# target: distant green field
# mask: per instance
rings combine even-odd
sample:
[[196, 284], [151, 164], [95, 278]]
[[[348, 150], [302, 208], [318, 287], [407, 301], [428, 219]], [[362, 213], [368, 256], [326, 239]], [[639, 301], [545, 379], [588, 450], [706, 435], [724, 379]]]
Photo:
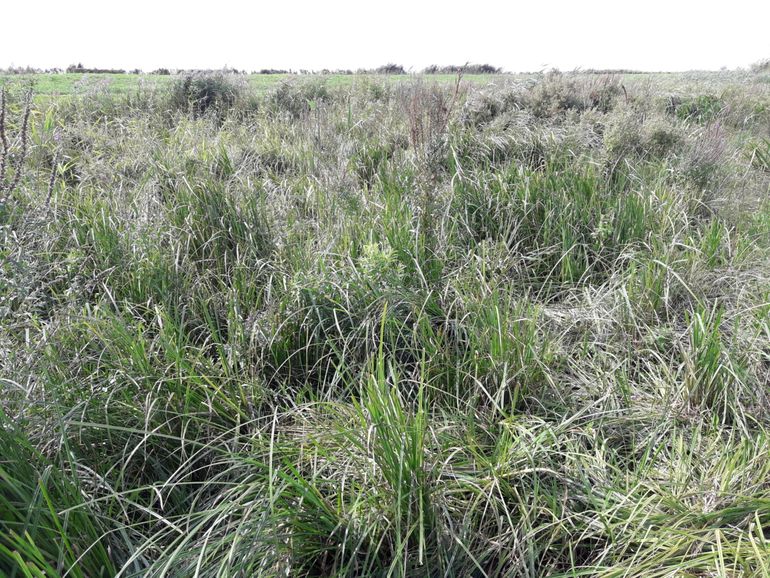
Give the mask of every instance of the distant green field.
[[112, 93], [125, 93], [138, 87], [142, 81], [157, 84], [162, 84], [168, 81], [170, 77], [154, 75], [108, 74], [81, 74], [39, 74], [5, 75], [0, 76], [3, 81], [21, 84], [31, 82], [37, 94], [48, 95], [68, 95], [93, 90], [97, 87], [105, 87]]
[[[58, 96], [80, 94], [102, 90], [115, 94], [124, 94], [143, 86], [162, 86], [170, 82], [175, 76], [146, 74], [142, 75], [126, 74], [83, 74], [79, 73], [69, 74], [40, 74], [0, 75], [0, 82], [10, 82], [22, 84], [32, 81], [36, 94]], [[309, 78], [305, 76], [284, 74], [264, 75], [258, 74], [247, 76], [249, 85], [259, 91], [264, 91], [286, 79]], [[350, 85], [367, 75], [318, 75], [310, 78], [322, 78], [331, 86], [339, 86]], [[521, 78], [526, 75], [465, 75], [465, 80], [478, 84], [503, 80], [507, 78]], [[376, 75], [377, 78], [391, 82], [398, 82], [414, 78], [414, 75]], [[429, 75], [428, 79], [439, 82], [453, 82], [457, 77], [453, 75]]]

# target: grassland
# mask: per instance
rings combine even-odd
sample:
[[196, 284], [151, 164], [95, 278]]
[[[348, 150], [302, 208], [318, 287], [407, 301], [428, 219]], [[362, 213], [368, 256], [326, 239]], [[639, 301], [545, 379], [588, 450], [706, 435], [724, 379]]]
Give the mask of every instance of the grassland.
[[[37, 97], [64, 97], [101, 91], [116, 95], [121, 95], [150, 88], [163, 88], [173, 82], [174, 76], [153, 74], [54, 73], [48, 74], [0, 74], [0, 82], [19, 85], [32, 84]], [[652, 83], [659, 92], [689, 93], [707, 90], [720, 93], [738, 84], [769, 83], [767, 72], [756, 74], [749, 71], [695, 72], [684, 73], [625, 73], [611, 75], [619, 82], [634, 84]], [[315, 75], [273, 74], [238, 75], [255, 93], [265, 93], [284, 82], [308, 82], [320, 78], [328, 88], [349, 87], [364, 82], [373, 81], [386, 84], [402, 84], [421, 76], [410, 74], [361, 74], [349, 75], [337, 74]], [[542, 78], [543, 74], [533, 73], [511, 74], [463, 74], [464, 82], [477, 86], [515, 84]], [[430, 82], [441, 84], [453, 84], [457, 76], [448, 74], [432, 74], [421, 77]], [[597, 76], [585, 73], [583, 77]]]
[[[0, 82], [19, 84], [33, 84], [37, 97], [65, 97], [97, 91], [105, 92], [115, 95], [121, 95], [149, 88], [162, 88], [174, 81], [171, 75], [145, 74], [61, 73], [39, 74], [0, 74]], [[255, 93], [263, 93], [286, 81], [298, 81], [309, 78], [322, 78], [325, 85], [329, 87], [348, 87], [365, 79], [375, 79], [379, 82], [399, 84], [414, 77], [413, 75], [390, 74], [384, 75], [337, 75], [331, 74], [314, 76], [282, 74], [255, 74], [240, 76]], [[466, 82], [477, 84], [484, 84], [504, 81], [513, 78], [521, 79], [537, 76], [526, 74], [511, 75], [503, 74], [468, 74], [463, 77]], [[455, 81], [455, 75], [435, 74], [428, 77], [433, 82], [450, 84]]]
[[557, 74], [474, 78], [270, 77], [113, 78], [109, 85], [65, 76], [39, 78], [24, 139], [24, 79], [7, 77], [6, 149], [0, 187], [0, 575], [12, 577], [575, 577], [769, 577], [770, 560], [770, 78], [767, 73], [732, 72], [667, 75]]

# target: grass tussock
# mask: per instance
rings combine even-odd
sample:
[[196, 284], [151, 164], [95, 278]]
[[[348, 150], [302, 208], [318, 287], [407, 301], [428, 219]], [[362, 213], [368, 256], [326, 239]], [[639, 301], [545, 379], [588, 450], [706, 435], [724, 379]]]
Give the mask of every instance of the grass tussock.
[[325, 79], [287, 79], [259, 94], [226, 74], [189, 75], [122, 94], [88, 89], [70, 99], [30, 100], [15, 87], [3, 88], [0, 139], [0, 574], [11, 577], [120, 576], [474, 577], [770, 576], [770, 254], [768, 92], [760, 74], [678, 77], [677, 84], [653, 75], [553, 74], [499, 78], [487, 85], [363, 78], [338, 86]]

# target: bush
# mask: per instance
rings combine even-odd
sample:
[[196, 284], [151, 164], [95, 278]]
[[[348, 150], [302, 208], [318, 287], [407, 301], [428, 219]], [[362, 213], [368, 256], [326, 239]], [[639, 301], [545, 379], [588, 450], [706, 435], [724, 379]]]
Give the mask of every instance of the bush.
[[391, 63], [376, 68], [374, 72], [378, 74], [407, 74], [403, 66]]
[[608, 153], [613, 161], [623, 158], [663, 158], [678, 150], [684, 141], [684, 136], [680, 128], [665, 117], [658, 116], [646, 119], [626, 107], [609, 116], [604, 135], [604, 144]]
[[644, 149], [655, 157], [662, 158], [675, 151], [680, 147], [684, 139], [684, 135], [676, 126], [662, 118], [656, 118], [645, 124], [642, 135]]
[[559, 71], [551, 71], [545, 77], [543, 81], [534, 86], [529, 92], [526, 99], [528, 107], [532, 110], [534, 115], [541, 118], [558, 116], [571, 109], [583, 109], [582, 103], [579, 97], [575, 81], [564, 77]]
[[542, 118], [564, 116], [567, 111], [573, 110], [579, 112], [586, 110], [593, 109], [606, 113], [613, 109], [617, 99], [623, 91], [623, 87], [616, 78], [609, 76], [604, 76], [587, 80], [583, 79], [579, 80], [567, 77], [557, 70], [553, 70], [546, 74], [543, 80], [532, 88], [527, 95], [528, 105], [536, 116]]
[[463, 107], [460, 119], [463, 125], [468, 126], [479, 127], [488, 124], [505, 113], [518, 110], [522, 107], [521, 103], [522, 99], [520, 93], [510, 90], [504, 91], [496, 91], [488, 93], [481, 93], [468, 100]]
[[175, 78], [171, 86], [169, 97], [169, 105], [172, 110], [181, 110], [190, 111], [195, 116], [200, 116], [210, 110], [215, 110], [220, 114], [226, 113], [243, 95], [245, 91], [243, 83], [237, 81], [233, 75], [219, 71], [215, 72], [191, 72]]

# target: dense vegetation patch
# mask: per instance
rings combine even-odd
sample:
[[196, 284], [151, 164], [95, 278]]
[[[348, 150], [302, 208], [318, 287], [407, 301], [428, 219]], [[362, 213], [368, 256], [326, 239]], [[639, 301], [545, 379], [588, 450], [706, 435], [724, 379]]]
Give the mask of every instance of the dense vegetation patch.
[[770, 576], [770, 168], [770, 92], [760, 73], [671, 77], [552, 73], [536, 77], [505, 77], [484, 85], [362, 78], [336, 86], [324, 78], [287, 78], [258, 93], [231, 74], [187, 74], [124, 93], [87, 89], [67, 99], [31, 100], [20, 84], [3, 90], [0, 130], [0, 571], [3, 576], [292, 576], [303, 577]]

